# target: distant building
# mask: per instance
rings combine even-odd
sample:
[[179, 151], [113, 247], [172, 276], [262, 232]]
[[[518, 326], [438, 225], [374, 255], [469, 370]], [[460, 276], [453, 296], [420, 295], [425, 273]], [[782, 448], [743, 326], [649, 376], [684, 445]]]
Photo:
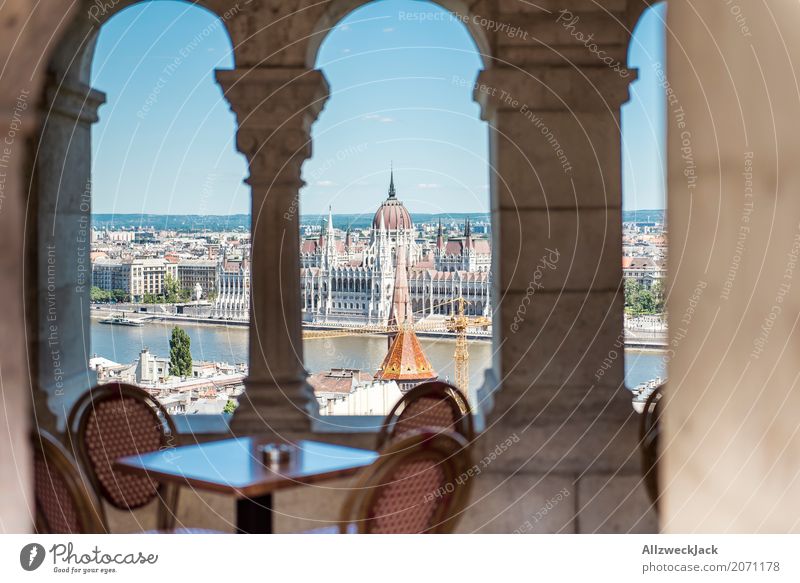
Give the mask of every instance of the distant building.
[[169, 376], [170, 372], [170, 363], [169, 359], [156, 356], [150, 353], [148, 348], [144, 348], [141, 352], [136, 368], [136, 384], [154, 385], [161, 382]]
[[623, 277], [627, 279], [633, 279], [640, 285], [648, 289], [657, 281], [663, 282], [666, 276], [666, 269], [665, 262], [661, 259], [655, 259], [651, 257], [622, 257]]
[[226, 257], [219, 265], [217, 280], [217, 295], [212, 312], [212, 317], [221, 319], [244, 320], [249, 319], [250, 296], [250, 264], [247, 258], [230, 259]]
[[212, 295], [217, 293], [217, 286], [219, 262], [215, 260], [183, 260], [178, 263], [177, 271], [177, 275], [181, 288], [188, 289], [194, 293], [195, 285], [200, 285], [202, 292], [202, 297], [207, 298]]
[[399, 386], [394, 381], [376, 382], [371, 375], [358, 370], [346, 369], [333, 369], [326, 372], [311, 375], [308, 379], [309, 384], [313, 387], [315, 396], [319, 404], [320, 415], [374, 415], [385, 416], [402, 396]]
[[491, 316], [491, 246], [488, 239], [473, 236], [470, 221], [466, 220], [463, 236], [446, 240], [440, 223], [435, 244], [424, 240], [417, 240], [416, 231], [409, 212], [397, 196], [392, 174], [387, 198], [375, 213], [369, 234], [365, 239], [356, 241], [349, 230], [342, 239], [336, 237], [330, 210], [327, 222], [315, 239], [306, 239], [301, 242], [301, 290], [304, 321], [318, 323], [349, 322], [384, 324], [388, 322], [392, 302], [397, 249], [402, 246], [409, 269], [410, 298], [413, 308], [419, 315], [452, 314], [452, 300], [462, 294], [469, 302], [466, 307], [467, 314]]
[[131, 296], [132, 301], [141, 301], [145, 294], [160, 295], [164, 293], [167, 275], [177, 279], [177, 264], [168, 262], [163, 259], [134, 259], [126, 261], [98, 261], [92, 264], [92, 285], [107, 291], [122, 290]]

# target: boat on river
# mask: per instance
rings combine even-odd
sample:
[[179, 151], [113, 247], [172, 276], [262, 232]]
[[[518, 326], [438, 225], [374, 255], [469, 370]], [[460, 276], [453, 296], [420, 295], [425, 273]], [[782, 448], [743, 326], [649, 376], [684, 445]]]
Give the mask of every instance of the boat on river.
[[122, 316], [114, 316], [104, 319], [100, 320], [100, 323], [112, 325], [127, 326], [137, 327], [141, 327], [145, 324], [140, 320], [136, 320], [125, 317], [125, 315], [123, 312]]

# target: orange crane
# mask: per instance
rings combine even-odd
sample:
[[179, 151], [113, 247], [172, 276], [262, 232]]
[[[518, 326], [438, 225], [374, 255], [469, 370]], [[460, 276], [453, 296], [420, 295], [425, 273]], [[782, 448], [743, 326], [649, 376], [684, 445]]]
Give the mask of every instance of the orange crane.
[[[443, 321], [433, 322], [415, 322], [412, 326], [415, 331], [445, 331], [454, 333], [456, 341], [454, 356], [455, 379], [454, 384], [466, 394], [469, 386], [469, 357], [467, 341], [467, 333], [470, 328], [486, 328], [491, 325], [491, 319], [483, 316], [465, 316], [465, 306], [469, 301], [460, 296], [453, 299], [438, 303], [437, 306], [455, 303], [455, 309], [452, 316]], [[396, 333], [400, 328], [395, 325], [369, 325], [355, 328], [340, 328], [328, 330], [303, 330], [303, 339], [335, 338], [366, 334], [389, 334]]]

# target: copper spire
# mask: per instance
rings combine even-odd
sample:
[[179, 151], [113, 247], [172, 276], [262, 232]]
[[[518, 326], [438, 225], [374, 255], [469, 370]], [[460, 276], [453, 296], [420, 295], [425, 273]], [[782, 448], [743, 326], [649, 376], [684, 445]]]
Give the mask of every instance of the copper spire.
[[392, 306], [389, 321], [390, 326], [397, 326], [398, 330], [391, 342], [389, 349], [375, 377], [380, 380], [395, 380], [404, 392], [419, 382], [436, 379], [438, 375], [424, 353], [421, 345], [413, 328], [413, 314], [411, 307], [406, 269], [405, 250], [404, 246], [398, 246], [396, 250], [397, 262]]
[[393, 294], [393, 299], [389, 317], [389, 325], [395, 325], [400, 326], [413, 324], [413, 314], [411, 306], [407, 275], [405, 246], [398, 245], [396, 249], [396, 269]]

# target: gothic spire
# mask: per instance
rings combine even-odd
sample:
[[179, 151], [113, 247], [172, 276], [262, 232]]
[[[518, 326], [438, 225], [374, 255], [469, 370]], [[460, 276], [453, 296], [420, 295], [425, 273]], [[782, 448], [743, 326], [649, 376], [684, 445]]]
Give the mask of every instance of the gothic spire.
[[390, 182], [388, 194], [390, 199], [396, 198], [396, 192], [394, 183], [393, 178], [393, 165], [391, 165], [390, 168]]

